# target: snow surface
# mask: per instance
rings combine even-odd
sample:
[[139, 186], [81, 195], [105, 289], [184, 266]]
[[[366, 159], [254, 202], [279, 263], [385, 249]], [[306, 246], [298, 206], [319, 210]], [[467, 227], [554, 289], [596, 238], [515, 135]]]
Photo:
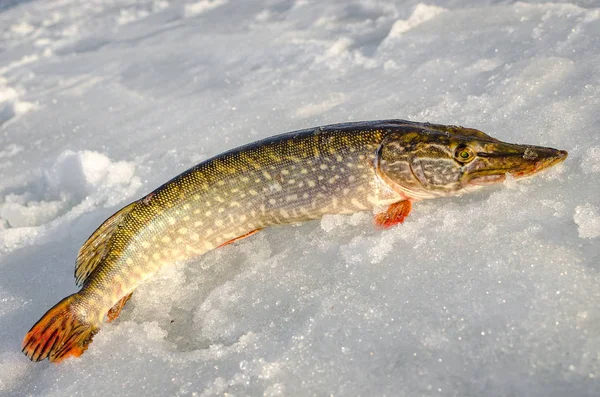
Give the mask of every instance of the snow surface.
[[[416, 1], [202, 0], [198, 1], [132, 0], [0, 1], [0, 395], [168, 395], [499, 396], [600, 396], [600, 55], [600, 11], [597, 0], [563, 2], [446, 0]], [[21, 339], [33, 323], [54, 303], [76, 290], [72, 272], [77, 249], [108, 215], [194, 164], [229, 148], [277, 133], [329, 123], [394, 118], [464, 125], [481, 129], [502, 140], [552, 146], [570, 151], [566, 163], [539, 177], [462, 197], [418, 203], [404, 225], [385, 231], [373, 230], [371, 213], [325, 217], [322, 221], [271, 229], [193, 261], [168, 268], [138, 290], [117, 322], [104, 326], [84, 356], [58, 365], [29, 362], [20, 351]]]

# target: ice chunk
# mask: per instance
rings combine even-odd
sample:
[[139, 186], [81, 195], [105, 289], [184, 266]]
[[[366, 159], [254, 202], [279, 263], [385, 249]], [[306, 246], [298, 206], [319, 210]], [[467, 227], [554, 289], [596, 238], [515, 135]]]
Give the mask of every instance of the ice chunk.
[[582, 171], [586, 174], [600, 173], [600, 146], [593, 146], [588, 148], [583, 156], [581, 163], [581, 167]]
[[23, 93], [16, 89], [7, 85], [7, 81], [0, 74], [0, 126], [5, 123], [12, 120], [17, 116], [24, 114], [31, 110], [35, 106], [31, 103], [20, 99]]
[[219, 7], [227, 3], [227, 0], [201, 0], [191, 3], [185, 4], [184, 9], [184, 16], [187, 18], [193, 17], [201, 14], [205, 12]]
[[107, 206], [115, 205], [131, 195], [140, 186], [139, 178], [134, 176], [135, 168], [132, 163], [123, 161], [112, 162], [106, 155], [96, 152], [86, 150], [77, 152], [66, 150], [60, 154], [49, 169], [43, 171], [40, 177], [31, 182], [30, 186], [24, 192], [7, 194], [0, 204], [0, 219], [6, 220], [11, 228], [42, 225], [54, 219], [68, 211], [89, 197], [98, 202], [102, 202]]
[[599, 208], [587, 202], [586, 204], [577, 206], [575, 209], [574, 220], [578, 227], [579, 238], [593, 238], [600, 237], [600, 212]]
[[394, 23], [387, 36], [386, 40], [399, 37], [406, 32], [419, 25], [432, 19], [443, 12], [447, 11], [445, 8], [433, 5], [429, 5], [422, 3], [418, 3], [414, 9], [410, 17], [406, 20], [398, 20]]

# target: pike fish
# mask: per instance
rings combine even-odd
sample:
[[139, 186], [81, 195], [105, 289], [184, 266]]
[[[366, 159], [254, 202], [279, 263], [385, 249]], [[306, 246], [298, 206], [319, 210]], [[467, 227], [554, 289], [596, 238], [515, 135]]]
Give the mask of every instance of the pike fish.
[[413, 203], [425, 199], [463, 194], [483, 186], [502, 183], [510, 173], [516, 179], [528, 177], [563, 161], [568, 156], [566, 151], [543, 147], [502, 142], [476, 129], [400, 120], [384, 120], [330, 125], [282, 134], [231, 150], [203, 162], [177, 176], [142, 198], [124, 207], [105, 221], [82, 246], [76, 260], [75, 278], [80, 290], [57, 303], [32, 327], [23, 340], [23, 352], [33, 361], [48, 359], [54, 363], [83, 353], [103, 322], [116, 318], [136, 287], [155, 274], [165, 265], [195, 257], [271, 226], [297, 223], [317, 219], [326, 214], [342, 214], [388, 208], [375, 215], [375, 225], [386, 228], [403, 222], [410, 212]]

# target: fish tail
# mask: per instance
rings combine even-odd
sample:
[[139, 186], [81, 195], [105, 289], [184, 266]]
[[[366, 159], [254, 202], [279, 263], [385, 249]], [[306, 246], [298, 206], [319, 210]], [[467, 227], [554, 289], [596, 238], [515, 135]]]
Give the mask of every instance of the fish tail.
[[75, 304], [79, 299], [77, 292], [63, 299], [53, 307], [32, 327], [23, 340], [22, 350], [31, 361], [39, 361], [47, 358], [53, 362], [59, 362], [70, 356], [79, 357], [87, 348], [93, 337], [98, 330], [98, 324], [86, 322], [79, 313]]

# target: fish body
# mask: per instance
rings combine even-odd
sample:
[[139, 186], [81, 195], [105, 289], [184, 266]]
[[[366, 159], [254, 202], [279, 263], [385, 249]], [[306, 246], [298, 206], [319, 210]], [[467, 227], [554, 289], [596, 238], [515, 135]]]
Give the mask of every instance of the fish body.
[[115, 318], [135, 288], [167, 264], [191, 258], [270, 226], [297, 223], [317, 219], [326, 214], [345, 214], [387, 206], [387, 210], [375, 216], [375, 222], [384, 228], [402, 222], [411, 210], [412, 203], [423, 199], [462, 194], [483, 185], [499, 183], [510, 173], [517, 177], [528, 176], [564, 160], [566, 152], [548, 148], [503, 143], [475, 129], [399, 120], [338, 124], [282, 134], [234, 149], [207, 160], [184, 172], [147, 195], [123, 208], [103, 223], [81, 248], [77, 260], [75, 275], [80, 291], [64, 299], [47, 312], [25, 337], [22, 350], [34, 361], [45, 359], [60, 361], [69, 356], [78, 356], [85, 350], [107, 315], [110, 321]]

